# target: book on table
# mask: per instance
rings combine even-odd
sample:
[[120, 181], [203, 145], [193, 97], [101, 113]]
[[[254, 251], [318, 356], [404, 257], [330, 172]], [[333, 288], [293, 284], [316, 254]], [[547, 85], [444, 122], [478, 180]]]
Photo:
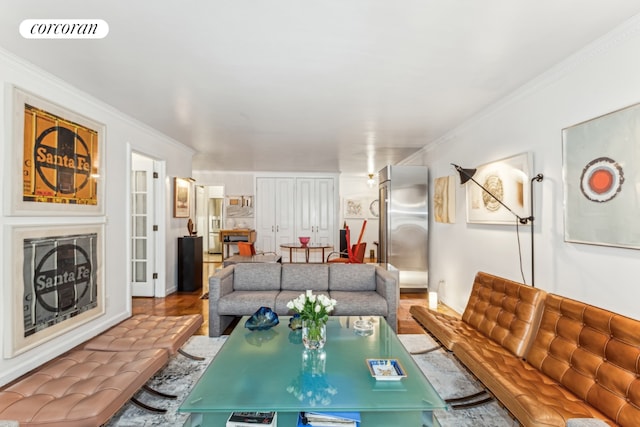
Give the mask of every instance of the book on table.
[[226, 423], [226, 427], [251, 427], [256, 426], [277, 427], [277, 412], [233, 412], [229, 417]]
[[360, 412], [300, 412], [298, 418], [298, 422], [297, 427], [360, 427]]

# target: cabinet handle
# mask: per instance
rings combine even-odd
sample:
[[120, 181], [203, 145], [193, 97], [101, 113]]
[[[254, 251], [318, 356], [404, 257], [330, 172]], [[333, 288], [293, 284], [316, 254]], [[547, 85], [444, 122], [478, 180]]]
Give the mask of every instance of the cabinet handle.
[[279, 232], [279, 225], [277, 225], [276, 228], [276, 232]]
[[270, 227], [272, 228], [272, 232], [274, 232], [274, 226]]

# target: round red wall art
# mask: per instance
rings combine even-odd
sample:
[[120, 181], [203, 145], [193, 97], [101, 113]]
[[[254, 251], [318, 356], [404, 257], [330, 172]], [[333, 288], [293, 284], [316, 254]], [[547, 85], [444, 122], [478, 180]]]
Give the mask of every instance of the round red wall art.
[[596, 202], [606, 202], [614, 198], [621, 190], [624, 179], [623, 169], [617, 162], [608, 157], [599, 157], [588, 163], [583, 169], [580, 179], [580, 186], [582, 194], [589, 200]]

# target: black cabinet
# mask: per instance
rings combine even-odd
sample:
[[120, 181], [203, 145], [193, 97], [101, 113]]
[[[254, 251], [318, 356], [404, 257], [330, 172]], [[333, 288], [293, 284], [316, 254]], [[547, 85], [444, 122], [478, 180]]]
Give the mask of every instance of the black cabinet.
[[348, 258], [348, 254], [347, 256], [348, 250], [347, 245], [346, 234], [347, 230], [345, 229], [341, 229], [339, 230], [340, 234], [340, 249], [339, 249], [341, 254], [340, 257], [344, 258]]
[[190, 292], [202, 288], [203, 267], [203, 240], [201, 236], [193, 237], [186, 237], [178, 238], [178, 291], [185, 291]]

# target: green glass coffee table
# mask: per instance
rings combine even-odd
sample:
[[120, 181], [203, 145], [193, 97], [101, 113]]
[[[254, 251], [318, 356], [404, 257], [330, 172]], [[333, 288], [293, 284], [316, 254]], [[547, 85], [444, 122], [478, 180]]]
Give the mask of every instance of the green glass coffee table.
[[[295, 426], [299, 411], [360, 411], [363, 427], [387, 427], [393, 425], [416, 426], [437, 424], [431, 414], [433, 410], [447, 406], [417, 366], [383, 317], [364, 317], [373, 321], [374, 328], [371, 336], [356, 335], [353, 325], [359, 317], [331, 317], [327, 326], [327, 341], [322, 352], [305, 351], [301, 339], [301, 332], [288, 329], [289, 317], [281, 316], [279, 325], [266, 331], [250, 331], [244, 327], [245, 317], [239, 323], [181, 406], [178, 411], [191, 414], [185, 426], [223, 426], [232, 411], [278, 411], [278, 426]], [[393, 381], [376, 380], [369, 371], [366, 359], [396, 359], [406, 373], [406, 377]]]

